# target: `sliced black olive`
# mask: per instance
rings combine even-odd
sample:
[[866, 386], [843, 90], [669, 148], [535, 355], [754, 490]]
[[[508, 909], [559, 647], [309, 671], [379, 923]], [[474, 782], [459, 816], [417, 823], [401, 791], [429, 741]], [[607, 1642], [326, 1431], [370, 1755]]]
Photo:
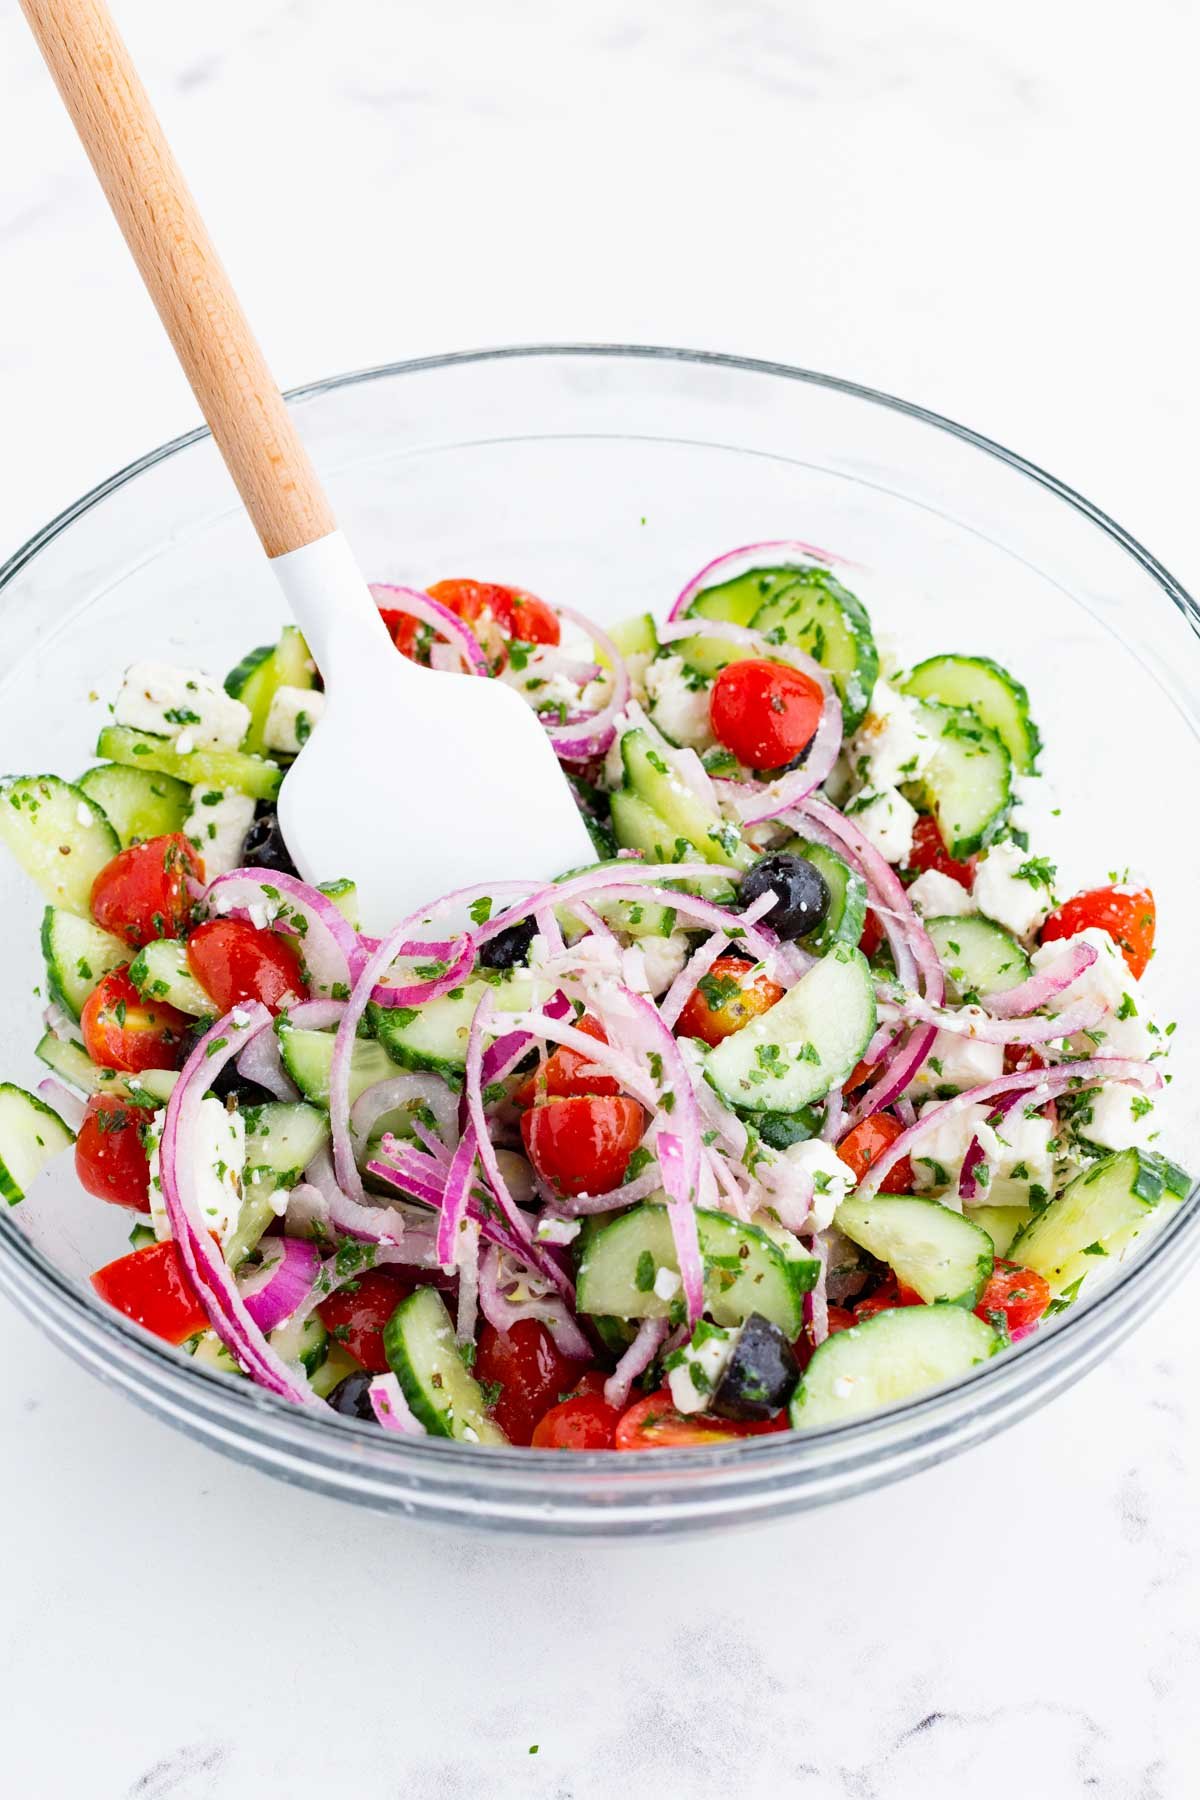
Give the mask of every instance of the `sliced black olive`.
[[347, 1375], [333, 1388], [328, 1396], [328, 1403], [333, 1410], [345, 1416], [375, 1422], [376, 1416], [369, 1397], [369, 1388], [374, 1377], [369, 1371], [359, 1370]]
[[243, 845], [242, 859], [244, 866], [268, 868], [297, 877], [299, 872], [291, 856], [280, 828], [277, 812], [271, 802], [260, 802], [256, 810], [256, 815]]
[[831, 891], [825, 878], [815, 866], [804, 858], [790, 853], [775, 853], [759, 858], [741, 881], [739, 899], [744, 908], [771, 890], [778, 896], [763, 920], [781, 939], [792, 940], [814, 931], [824, 922], [831, 904]]
[[491, 938], [480, 948], [478, 960], [485, 968], [504, 969], [527, 963], [530, 947], [537, 928], [535, 920], [530, 917], [521, 920]]
[[711, 1411], [730, 1420], [753, 1421], [769, 1419], [788, 1403], [799, 1379], [799, 1367], [790, 1342], [778, 1327], [761, 1315], [752, 1312], [742, 1326], [712, 1396]]

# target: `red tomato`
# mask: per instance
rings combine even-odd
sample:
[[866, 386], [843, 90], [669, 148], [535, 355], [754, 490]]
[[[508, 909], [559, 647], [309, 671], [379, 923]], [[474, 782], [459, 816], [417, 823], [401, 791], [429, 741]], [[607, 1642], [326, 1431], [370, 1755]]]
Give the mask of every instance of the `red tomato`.
[[123, 1314], [176, 1346], [209, 1326], [208, 1316], [193, 1286], [174, 1240], [168, 1240], [133, 1251], [98, 1270], [90, 1278], [97, 1295]]
[[383, 1345], [383, 1330], [396, 1308], [413, 1290], [414, 1284], [386, 1269], [372, 1269], [340, 1288], [319, 1304], [316, 1310], [331, 1336], [372, 1373], [387, 1373], [390, 1367]]
[[871, 1080], [878, 1065], [860, 1061], [843, 1084], [842, 1091], [845, 1096], [851, 1094], [857, 1089], [865, 1086]]
[[198, 925], [187, 941], [188, 964], [194, 977], [212, 998], [220, 1014], [227, 1013], [236, 1003], [258, 1000], [277, 1013], [289, 998], [307, 997], [298, 956], [289, 939], [274, 931], [258, 929], [247, 921], [219, 917]]
[[991, 1315], [1001, 1314], [1010, 1334], [1023, 1330], [1041, 1318], [1051, 1301], [1051, 1291], [1047, 1282], [1035, 1271], [997, 1257], [992, 1275], [985, 1287], [975, 1311], [979, 1317], [991, 1322]]
[[530, 1442], [536, 1448], [574, 1451], [607, 1450], [614, 1448], [615, 1433], [621, 1417], [620, 1411], [606, 1402], [602, 1393], [585, 1391], [564, 1400], [544, 1414], [535, 1427]]
[[75, 1164], [78, 1178], [85, 1191], [99, 1199], [146, 1213], [150, 1212], [148, 1160], [139, 1129], [151, 1116], [147, 1110], [131, 1105], [114, 1095], [97, 1095], [89, 1099], [75, 1145]]
[[540, 599], [522, 590], [512, 588], [511, 593], [514, 617], [513, 636], [520, 641], [554, 646], [560, 643], [561, 631], [558, 619], [550, 607]]
[[1004, 1053], [1004, 1072], [1009, 1073], [1042, 1070], [1048, 1066], [1045, 1060], [1034, 1050], [1026, 1046], [1014, 1045], [1006, 1045]]
[[894, 1274], [889, 1273], [872, 1295], [856, 1303], [853, 1308], [854, 1323], [860, 1323], [879, 1312], [915, 1305], [924, 1304], [920, 1296], [913, 1290], [898, 1282]]
[[521, 1129], [526, 1151], [540, 1177], [562, 1195], [599, 1194], [616, 1187], [623, 1178], [631, 1156], [645, 1130], [645, 1115], [640, 1103], [627, 1096], [581, 1095], [549, 1100], [526, 1110], [521, 1117]]
[[561, 1355], [546, 1327], [537, 1320], [518, 1320], [508, 1332], [501, 1333], [488, 1323], [483, 1326], [473, 1368], [476, 1379], [499, 1390], [490, 1411], [513, 1444], [529, 1446], [536, 1427], [549, 1409], [571, 1391], [573, 1382], [579, 1382], [580, 1364]]
[[784, 989], [761, 972], [749, 985], [744, 982], [745, 974], [755, 966], [753, 962], [741, 956], [728, 955], [718, 957], [689, 997], [680, 1014], [677, 1034], [700, 1039], [712, 1046], [741, 1029], [755, 1017], [769, 1010], [784, 995]]
[[709, 1414], [686, 1415], [676, 1410], [668, 1388], [664, 1388], [636, 1403], [622, 1415], [616, 1429], [614, 1448], [619, 1451], [635, 1451], [659, 1448], [699, 1447], [746, 1436], [770, 1434], [789, 1429], [786, 1412], [764, 1422], [734, 1422]]
[[84, 1044], [90, 1058], [100, 1066], [128, 1072], [175, 1068], [190, 1020], [182, 1012], [157, 1000], [144, 1000], [129, 978], [127, 966], [106, 974], [85, 1003], [80, 1020]]
[[795, 668], [763, 659], [751, 659], [727, 665], [718, 675], [710, 691], [709, 708], [713, 733], [745, 766], [756, 769], [777, 769], [793, 761], [814, 737], [823, 709], [823, 695], [817, 683]]
[[507, 643], [515, 633], [514, 591], [498, 584], [462, 579], [453, 579], [435, 583], [426, 590], [432, 598], [450, 609], [469, 626], [482, 647], [493, 674], [503, 668], [507, 660]]
[[838, 1305], [830, 1304], [827, 1309], [828, 1317], [828, 1335], [832, 1335], [836, 1332], [852, 1328], [856, 1321], [853, 1312]]
[[1156, 918], [1155, 900], [1150, 889], [1116, 886], [1096, 889], [1075, 895], [1050, 915], [1041, 929], [1040, 939], [1042, 943], [1071, 937], [1091, 926], [1106, 930], [1121, 949], [1131, 973], [1140, 980], [1153, 954]]
[[[837, 1156], [855, 1172], [856, 1181], [861, 1181], [866, 1172], [902, 1133], [905, 1128], [891, 1113], [881, 1112], [870, 1115], [851, 1131], [837, 1145]], [[913, 1173], [909, 1157], [903, 1157], [884, 1178], [879, 1191], [886, 1193], [908, 1193], [912, 1191]]]
[[960, 861], [951, 857], [946, 849], [936, 821], [931, 815], [922, 814], [914, 825], [912, 846], [906, 861], [906, 867], [919, 873], [933, 870], [949, 877], [970, 891], [974, 878], [974, 862]]
[[[565, 1097], [584, 1094], [615, 1095], [620, 1091], [617, 1080], [605, 1075], [582, 1076], [577, 1072], [588, 1065], [587, 1057], [569, 1048], [560, 1046], [514, 1091], [514, 1103], [523, 1107], [549, 1097]], [[575, 1029], [601, 1043], [608, 1043], [603, 1027], [586, 1013], [575, 1024]]]
[[883, 944], [885, 935], [882, 925], [875, 912], [869, 908], [865, 915], [863, 930], [860, 939], [859, 948], [868, 959], [875, 957]]
[[181, 833], [156, 837], [122, 851], [98, 872], [91, 891], [91, 910], [96, 923], [135, 948], [156, 938], [181, 936], [191, 918], [192, 902], [188, 889], [188, 879], [203, 880], [203, 867], [192, 846]]

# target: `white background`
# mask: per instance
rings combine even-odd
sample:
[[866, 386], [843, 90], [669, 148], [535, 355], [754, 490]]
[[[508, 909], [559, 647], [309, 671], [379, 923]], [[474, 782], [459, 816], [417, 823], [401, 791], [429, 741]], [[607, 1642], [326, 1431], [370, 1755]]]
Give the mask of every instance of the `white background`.
[[[273, 1795], [568, 1800], [661, 1794], [849, 1800], [1177, 1799], [1197, 1791], [1200, 1576], [1193, 1551], [1200, 1444], [1192, 1297], [1186, 1291], [1065, 1400], [990, 1445], [902, 1487], [768, 1531], [693, 1545], [574, 1548], [449, 1540], [283, 1489], [190, 1446], [80, 1374], [7, 1307], [0, 1314], [4, 1534], [0, 1557], [0, 1728], [10, 1793], [50, 1800], [246, 1800]], [[1040, 0], [983, 9], [949, 0], [822, 5], [813, 0], [576, 1], [398, 0], [120, 0], [119, 17], [281, 383], [426, 351], [537, 339], [656, 341], [774, 356], [874, 384], [959, 418], [1047, 466], [1112, 513], [1186, 582], [1197, 581], [1195, 91], [1200, 36], [1194, 0], [1145, 0], [1136, 8]], [[195, 409], [15, 8], [0, 23], [0, 554], [121, 463], [195, 422]]]

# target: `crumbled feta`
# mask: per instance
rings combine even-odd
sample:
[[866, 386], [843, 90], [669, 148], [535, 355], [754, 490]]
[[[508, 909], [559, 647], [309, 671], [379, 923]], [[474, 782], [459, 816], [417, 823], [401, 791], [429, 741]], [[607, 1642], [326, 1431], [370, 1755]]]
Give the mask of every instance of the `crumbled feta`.
[[177, 749], [181, 735], [188, 740], [188, 748], [237, 749], [250, 726], [251, 712], [242, 702], [227, 694], [216, 680], [202, 671], [149, 662], [140, 662], [128, 667], [113, 711], [116, 724], [175, 739]]
[[149, 1165], [149, 1186], [150, 1222], [156, 1236], [160, 1241], [170, 1238], [172, 1234], [162, 1192], [160, 1161], [160, 1148], [166, 1113], [165, 1107], [155, 1111], [145, 1128], [145, 1140]]
[[264, 741], [267, 749], [286, 754], [297, 754], [322, 716], [326, 702], [325, 694], [317, 689], [283, 686], [277, 688], [272, 698], [264, 729]]
[[[1054, 904], [1053, 894], [1045, 884], [1030, 875], [1035, 866], [1029, 854], [1012, 841], [995, 844], [983, 857], [977, 867], [973, 888], [974, 898], [980, 911], [1022, 939], [1029, 939], [1047, 918]], [[1030, 872], [1020, 873], [1023, 868]]]
[[644, 684], [651, 716], [656, 726], [669, 740], [681, 746], [703, 749], [710, 747], [714, 741], [710, 723], [708, 689], [703, 685], [697, 685], [680, 656], [657, 657], [647, 666]]
[[1165, 1054], [1170, 1042], [1157, 1027], [1152, 1019], [1134, 1011], [1124, 1019], [1110, 1013], [1102, 1024], [1089, 1033], [1079, 1033], [1070, 1040], [1070, 1048], [1075, 1054], [1087, 1056], [1095, 1054], [1139, 1061], [1146, 1060], [1152, 1056]]
[[955, 879], [937, 870], [931, 869], [921, 874], [907, 889], [908, 898], [919, 914], [925, 918], [969, 915], [978, 911], [973, 895]]
[[538, 1242], [559, 1245], [570, 1244], [579, 1234], [582, 1228], [582, 1222], [577, 1219], [547, 1217], [539, 1220], [535, 1230], [535, 1237]]
[[640, 951], [644, 960], [645, 978], [645, 992], [657, 998], [668, 989], [684, 967], [690, 953], [690, 943], [685, 933], [677, 932], [668, 937], [653, 935], [638, 939], [635, 947]]
[[817, 1137], [788, 1146], [768, 1163], [759, 1166], [758, 1175], [784, 1225], [791, 1230], [824, 1230], [830, 1224], [838, 1206], [857, 1183], [855, 1172], [838, 1157], [833, 1146]]
[[239, 866], [245, 838], [254, 819], [255, 801], [234, 789], [216, 789], [201, 785], [192, 788], [192, 809], [184, 822], [184, 834], [197, 850], [203, 861], [206, 878], [210, 880]]
[[918, 816], [917, 812], [897, 790], [888, 788], [878, 792], [865, 793], [849, 808], [855, 823], [875, 849], [890, 863], [900, 863], [906, 858], [912, 848], [913, 832]]
[[652, 1289], [658, 1298], [669, 1304], [680, 1290], [682, 1283], [679, 1274], [664, 1266], [657, 1269]]
[[245, 1164], [245, 1127], [241, 1112], [227, 1110], [222, 1100], [207, 1095], [200, 1103], [194, 1139], [196, 1203], [200, 1219], [207, 1229], [215, 1233], [223, 1245], [234, 1230], [241, 1208], [243, 1175]]
[[718, 1384], [735, 1345], [736, 1333], [703, 1322], [697, 1328], [692, 1340], [679, 1351], [668, 1375], [668, 1383], [674, 1404], [681, 1413], [695, 1413], [707, 1410], [712, 1393]]
[[1097, 949], [1097, 960], [1065, 989], [1047, 1002], [1048, 1010], [1056, 1013], [1082, 1002], [1089, 1001], [1099, 1004], [1108, 1014], [1122, 1010], [1123, 1001], [1126, 1010], [1135, 1005], [1133, 993], [1136, 984], [1121, 952], [1108, 932], [1098, 927], [1090, 927], [1068, 940], [1053, 940], [1037, 948], [1030, 957], [1034, 972], [1040, 972], [1060, 962], [1073, 944], [1084, 942]]
[[1028, 1203], [1030, 1190], [1034, 1185], [1048, 1192], [1054, 1188], [1054, 1156], [1050, 1146], [1056, 1135], [1056, 1126], [1039, 1112], [1027, 1117], [1025, 1105], [1017, 1103], [994, 1128], [999, 1150], [998, 1160], [994, 1163], [991, 1181], [982, 1197], [987, 1203], [998, 1205], [1024, 1205]]
[[876, 681], [869, 708], [852, 746], [853, 765], [867, 788], [879, 790], [898, 786], [902, 781], [914, 779], [926, 768], [935, 750], [935, 742], [921, 722], [922, 716], [919, 706], [881, 679]]
[[[998, 1077], [1003, 1073], [1004, 1046], [944, 1030], [938, 1032], [924, 1064], [910, 1083], [908, 1093], [916, 1100], [936, 1094], [946, 1097], [946, 1090], [960, 1092]], [[981, 1009], [963, 1008], [965, 1014], [977, 1013], [981, 1020], [986, 1016]]]
[[[989, 1162], [999, 1161], [1000, 1148], [993, 1129], [986, 1123], [990, 1109], [986, 1104], [976, 1102], [945, 1118], [927, 1130], [915, 1144], [910, 1154], [917, 1189], [955, 1191], [964, 1158], [973, 1138], [978, 1135]], [[925, 1117], [938, 1102], [932, 1102], [922, 1108], [919, 1117]]]
[[627, 674], [629, 678], [632, 693], [639, 701], [644, 701], [646, 696], [645, 685], [645, 677], [646, 671], [656, 655], [655, 651], [645, 651], [627, 655], [624, 659]]
[[194, 731], [190, 729], [180, 733], [175, 742], [175, 751], [181, 755], [189, 755], [196, 747], [196, 739]]
[[1115, 1151], [1145, 1146], [1156, 1133], [1158, 1128], [1153, 1102], [1135, 1088], [1121, 1083], [1105, 1083], [1088, 1096], [1085, 1106], [1074, 1118], [1075, 1128], [1080, 1136], [1102, 1148]]

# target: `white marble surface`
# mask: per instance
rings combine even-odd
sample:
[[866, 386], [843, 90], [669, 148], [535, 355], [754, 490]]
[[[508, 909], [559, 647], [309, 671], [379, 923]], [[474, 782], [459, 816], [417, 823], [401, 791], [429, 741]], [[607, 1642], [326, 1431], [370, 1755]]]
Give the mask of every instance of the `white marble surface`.
[[[277, 1487], [194, 1447], [115, 1399], [0, 1309], [5, 1534], [0, 1552], [0, 1724], [6, 1791], [43, 1800], [254, 1800], [263, 1795], [584, 1800], [658, 1795], [849, 1800], [1182, 1800], [1199, 1786], [1200, 1569], [1193, 1550], [1200, 1443], [1191, 1294], [1184, 1293], [1067, 1398], [1003, 1438], [904, 1487], [722, 1544], [533, 1549], [444, 1539]], [[836, 8], [789, 0], [580, 0], [577, 5], [216, 0], [199, 9], [127, 0], [117, 10], [282, 382], [439, 348], [570, 336], [674, 342], [776, 356], [871, 382], [971, 422], [1079, 486], [1195, 585], [1194, 88], [1199, 33], [1193, 0], [1146, 0], [1136, 11], [1033, 0], [984, 9], [935, 0]], [[193, 422], [194, 410], [13, 7], [0, 20], [0, 547], [7, 549], [112, 468]]]

